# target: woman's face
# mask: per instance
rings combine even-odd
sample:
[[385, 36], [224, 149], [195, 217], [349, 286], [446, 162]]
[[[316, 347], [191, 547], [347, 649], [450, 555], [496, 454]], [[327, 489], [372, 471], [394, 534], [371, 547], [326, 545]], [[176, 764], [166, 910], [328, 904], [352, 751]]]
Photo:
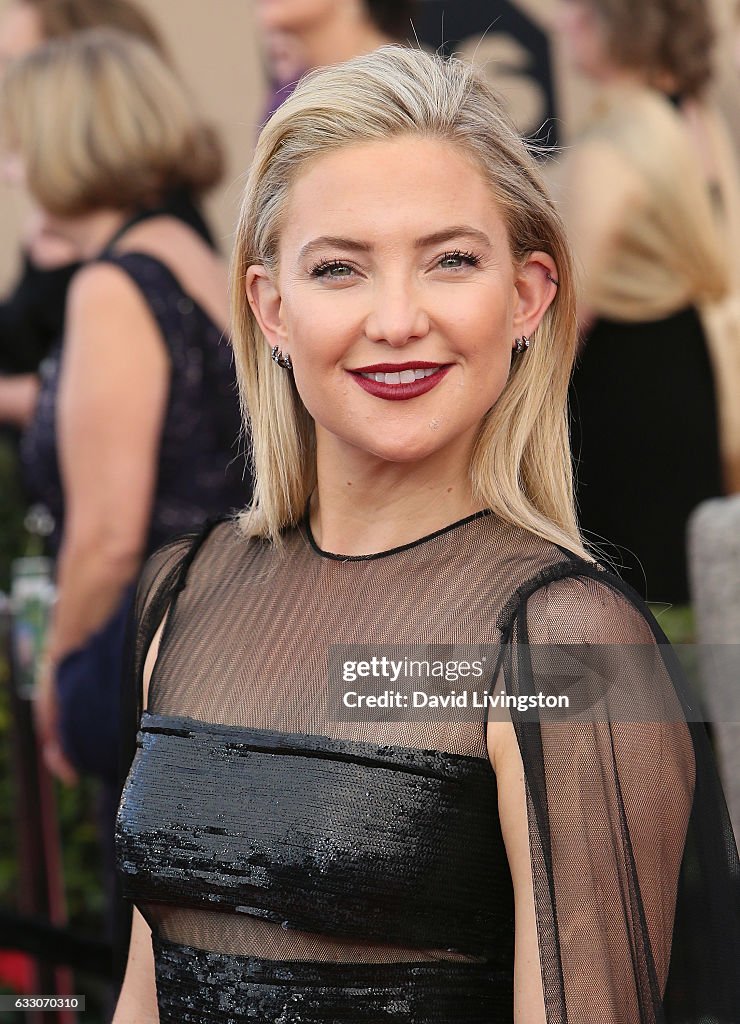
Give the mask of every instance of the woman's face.
[[0, 22], [0, 75], [10, 62], [26, 55], [41, 45], [44, 41], [40, 19], [37, 11], [31, 5], [21, 2], [13, 2], [6, 10]]
[[532, 334], [556, 291], [547, 274], [557, 274], [551, 258], [535, 253], [519, 268], [513, 264], [506, 227], [480, 171], [457, 147], [436, 140], [410, 138], [360, 144], [317, 158], [292, 187], [279, 244], [279, 269], [273, 279], [261, 265], [249, 268], [247, 293], [268, 342], [291, 356], [296, 387], [316, 426], [320, 450], [334, 457], [365, 455], [398, 463], [419, 460], [447, 451], [453, 458], [468, 459], [480, 422], [499, 397], [508, 379], [515, 336]]
[[596, 79], [600, 78], [609, 62], [604, 27], [597, 13], [587, 0], [559, 0], [555, 21], [555, 28], [563, 41], [567, 57], [575, 68], [583, 74]]

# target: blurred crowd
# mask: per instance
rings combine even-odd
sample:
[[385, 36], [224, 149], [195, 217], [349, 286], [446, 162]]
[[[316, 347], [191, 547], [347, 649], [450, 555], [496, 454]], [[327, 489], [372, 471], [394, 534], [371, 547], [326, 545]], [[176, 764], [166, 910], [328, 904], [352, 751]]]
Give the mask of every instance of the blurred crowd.
[[[229, 349], [225, 252], [218, 252], [201, 200], [227, 174], [218, 133], [202, 117], [146, 9], [130, 0], [10, 0], [0, 26], [0, 138], [4, 186], [25, 190], [34, 208], [18, 241], [20, 275], [0, 306], [0, 427], [15, 446], [29, 505], [43, 505], [48, 515], [47, 553], [54, 559], [57, 598], [38, 672], [35, 714], [38, 741], [48, 770], [71, 785], [83, 773], [101, 780], [100, 828], [110, 872], [112, 819], [118, 799], [117, 714], [126, 625], [141, 564], [165, 539], [250, 502], [251, 484]], [[596, 96], [587, 121], [546, 169], [581, 268], [581, 352], [571, 386], [572, 437], [581, 521], [587, 540], [650, 602], [688, 607], [704, 584], [686, 539], [697, 509], [718, 500], [731, 531], [740, 525], [740, 509], [731, 498], [740, 488], [740, 179], [733, 141], [713, 99], [714, 30], [706, 0], [559, 0], [552, 28], [575, 72], [589, 79]], [[269, 82], [262, 122], [275, 112], [304, 73], [397, 42], [416, 46], [412, 0], [253, 0]], [[737, 727], [716, 729], [737, 828], [740, 809]], [[708, 554], [737, 584], [740, 568], [720, 530]], [[735, 641], [704, 616], [706, 637]]]

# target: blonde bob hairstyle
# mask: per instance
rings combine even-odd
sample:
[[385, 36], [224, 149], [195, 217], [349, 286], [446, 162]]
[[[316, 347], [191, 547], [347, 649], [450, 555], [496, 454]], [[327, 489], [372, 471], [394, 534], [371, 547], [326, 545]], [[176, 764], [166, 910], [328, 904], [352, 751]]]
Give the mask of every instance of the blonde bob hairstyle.
[[0, 114], [5, 146], [18, 152], [23, 159], [28, 189], [42, 208], [61, 217], [77, 217], [103, 208], [126, 209], [156, 205], [170, 190], [184, 187], [196, 194], [217, 183], [221, 174], [221, 152], [212, 131], [195, 118], [188, 95], [162, 58], [148, 45], [126, 32], [100, 27], [53, 40], [11, 65], [0, 88]]
[[480, 424], [469, 469], [474, 497], [503, 519], [586, 556], [575, 516], [566, 410], [568, 385], [576, 347], [576, 320], [573, 275], [564, 229], [530, 153], [482, 76], [466, 63], [399, 46], [385, 46], [371, 54], [307, 75], [262, 130], [246, 184], [233, 257], [231, 278], [233, 345], [245, 419], [250, 426], [255, 483], [253, 504], [239, 516], [245, 535], [268, 538], [279, 545], [281, 529], [300, 520], [316, 480], [315, 426], [301, 400], [291, 374], [275, 364], [244, 293], [247, 267], [258, 263], [274, 274], [278, 265], [282, 219], [292, 185], [312, 160], [348, 146], [416, 135], [451, 143], [473, 156], [506, 223], [514, 261], [521, 262], [534, 250], [549, 253], [558, 268], [559, 291], [531, 340], [529, 352], [516, 358], [502, 394]]

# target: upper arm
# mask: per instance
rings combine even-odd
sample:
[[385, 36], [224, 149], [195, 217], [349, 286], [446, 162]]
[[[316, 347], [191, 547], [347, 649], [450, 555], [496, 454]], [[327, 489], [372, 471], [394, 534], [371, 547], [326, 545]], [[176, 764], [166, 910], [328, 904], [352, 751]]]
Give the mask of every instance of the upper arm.
[[150, 682], [156, 662], [163, 632], [166, 624], [167, 613], [166, 610], [150, 644], [145, 656], [142, 684], [143, 709], [148, 706], [148, 695]]
[[537, 929], [537, 918], [534, 897], [524, 767], [511, 721], [490, 721], [487, 726], [487, 740], [489, 757], [497, 778], [498, 800], [498, 812], [513, 885], [515, 914], [514, 1024], [546, 1024]]
[[139, 551], [145, 541], [157, 470], [159, 442], [168, 393], [168, 357], [152, 315], [132, 281], [118, 267], [102, 263], [84, 268], [74, 279], [69, 295], [58, 411], [60, 463], [65, 492], [66, 536], [83, 535], [115, 550]]

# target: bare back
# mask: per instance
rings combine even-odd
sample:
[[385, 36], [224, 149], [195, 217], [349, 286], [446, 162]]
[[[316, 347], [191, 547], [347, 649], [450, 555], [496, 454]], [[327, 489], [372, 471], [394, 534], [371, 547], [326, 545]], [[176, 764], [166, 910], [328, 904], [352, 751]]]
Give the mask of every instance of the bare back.
[[156, 257], [170, 269], [188, 294], [192, 295], [216, 324], [225, 329], [228, 321], [227, 272], [224, 262], [193, 229], [171, 215], [161, 215], [145, 220], [131, 228], [114, 246], [115, 252], [142, 252]]

